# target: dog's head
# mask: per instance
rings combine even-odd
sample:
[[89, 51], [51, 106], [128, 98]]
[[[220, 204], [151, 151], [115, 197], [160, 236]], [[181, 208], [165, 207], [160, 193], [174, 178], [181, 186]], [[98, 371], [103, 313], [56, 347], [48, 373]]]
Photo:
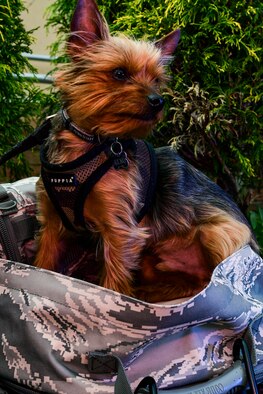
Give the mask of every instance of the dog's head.
[[77, 6], [71, 22], [71, 32], [68, 42], [68, 52], [72, 61], [58, 77], [57, 82], [70, 115], [74, 122], [91, 132], [107, 135], [136, 137], [141, 138], [146, 136], [157, 122], [161, 119], [164, 102], [160, 91], [167, 81], [165, 73], [165, 65], [173, 54], [178, 43], [180, 35], [180, 30], [174, 31], [160, 40], [154, 43], [133, 40], [121, 35], [117, 36], [110, 35], [108, 25], [100, 13], [94, 0], [78, 0]]

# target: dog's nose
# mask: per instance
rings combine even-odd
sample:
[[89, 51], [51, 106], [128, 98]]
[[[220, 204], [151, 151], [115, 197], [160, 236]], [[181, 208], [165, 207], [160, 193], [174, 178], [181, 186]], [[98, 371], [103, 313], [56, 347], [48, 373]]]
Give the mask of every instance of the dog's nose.
[[156, 94], [152, 94], [148, 96], [148, 101], [151, 107], [151, 109], [155, 111], [156, 112], [158, 112], [162, 110], [164, 105], [164, 98], [163, 100], [162, 96]]

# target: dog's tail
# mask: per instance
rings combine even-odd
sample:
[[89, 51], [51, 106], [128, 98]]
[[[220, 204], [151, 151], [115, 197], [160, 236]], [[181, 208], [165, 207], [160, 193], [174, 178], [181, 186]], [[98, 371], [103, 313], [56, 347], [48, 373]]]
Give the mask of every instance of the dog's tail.
[[2, 165], [9, 160], [14, 157], [21, 153], [22, 153], [36, 146], [37, 145], [41, 145], [48, 136], [50, 131], [52, 127], [51, 120], [53, 116], [46, 118], [46, 120], [38, 127], [34, 130], [34, 132], [11, 148], [10, 150], [0, 157], [0, 165]]

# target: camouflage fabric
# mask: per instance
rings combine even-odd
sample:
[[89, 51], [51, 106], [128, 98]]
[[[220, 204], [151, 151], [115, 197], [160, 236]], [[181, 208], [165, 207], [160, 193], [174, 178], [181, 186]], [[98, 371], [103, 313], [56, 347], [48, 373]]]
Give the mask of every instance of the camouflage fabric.
[[[2, 223], [10, 237], [12, 231], [13, 237], [16, 241], [17, 253], [14, 252], [18, 261], [25, 263], [31, 263], [36, 251], [36, 246], [34, 240], [34, 232], [37, 228], [37, 222], [35, 218], [36, 214], [36, 198], [35, 187], [38, 177], [30, 177], [11, 183], [1, 184], [15, 205], [13, 210], [2, 209], [1, 203], [0, 206], [0, 218], [4, 219]], [[11, 258], [6, 255], [6, 251], [2, 241], [2, 234], [0, 234], [0, 258]], [[20, 226], [23, 221], [24, 223], [24, 227]], [[4, 230], [1, 226], [1, 233]], [[3, 209], [6, 203], [3, 203]]]
[[93, 351], [116, 355], [121, 359], [133, 390], [144, 376], [151, 375], [157, 382], [159, 389], [178, 387], [208, 379], [226, 370], [233, 363], [232, 348], [235, 337], [246, 336], [250, 344], [252, 355], [257, 364], [257, 373], [263, 371], [263, 260], [247, 246], [229, 257], [215, 269], [209, 285], [200, 293], [194, 297], [178, 303], [162, 305], [149, 304], [74, 278], [70, 278], [60, 274], [5, 260], [0, 260], [0, 377], [51, 393], [86, 393], [113, 394], [116, 375], [100, 375], [89, 371]]

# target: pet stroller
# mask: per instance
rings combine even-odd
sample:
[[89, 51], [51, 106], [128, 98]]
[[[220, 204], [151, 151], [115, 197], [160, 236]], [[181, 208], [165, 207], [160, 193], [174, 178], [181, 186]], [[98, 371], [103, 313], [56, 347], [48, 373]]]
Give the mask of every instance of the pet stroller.
[[83, 281], [57, 273], [36, 268], [31, 265], [34, 254], [34, 233], [37, 227], [35, 196], [36, 177], [0, 186], [0, 339], [0, 393], [94, 393], [137, 394], [217, 394], [249, 390], [255, 394], [263, 381], [263, 260], [247, 246], [223, 261], [215, 270], [208, 286], [195, 297], [172, 303], [160, 304], [150, 304]]

